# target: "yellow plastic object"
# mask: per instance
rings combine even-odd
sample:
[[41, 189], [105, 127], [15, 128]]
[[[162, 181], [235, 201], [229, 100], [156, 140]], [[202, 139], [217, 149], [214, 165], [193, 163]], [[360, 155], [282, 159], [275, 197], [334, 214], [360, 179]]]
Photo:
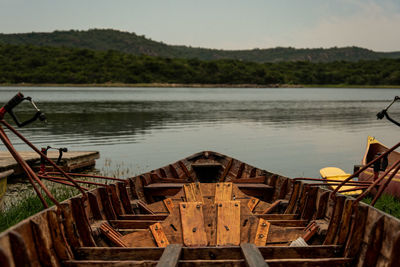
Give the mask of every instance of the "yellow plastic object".
[[[327, 167], [321, 169], [320, 172], [322, 178], [327, 180], [327, 183], [338, 183], [336, 182], [329, 182], [329, 180], [338, 180], [342, 181], [349, 177], [351, 175], [349, 174], [344, 172], [342, 169], [334, 167]], [[355, 190], [353, 191], [344, 192], [341, 194], [348, 195], [360, 195], [362, 192], [362, 190]], [[356, 186], [344, 186], [340, 188], [339, 193], [343, 190], [347, 190], [358, 187]], [[336, 189], [337, 185], [332, 185], [331, 187], [332, 189]]]

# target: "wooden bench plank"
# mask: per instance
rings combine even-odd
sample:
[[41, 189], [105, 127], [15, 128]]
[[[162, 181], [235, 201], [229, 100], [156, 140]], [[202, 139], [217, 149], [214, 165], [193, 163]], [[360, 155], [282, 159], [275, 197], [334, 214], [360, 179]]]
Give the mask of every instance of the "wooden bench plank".
[[183, 241], [186, 246], [207, 246], [207, 237], [204, 224], [203, 209], [201, 202], [181, 202], [180, 205], [180, 209], [182, 229]]
[[244, 258], [245, 258], [246, 266], [251, 267], [257, 267], [268, 266], [263, 257], [258, 249], [254, 244], [248, 243], [243, 243], [240, 245]]
[[160, 267], [174, 267], [178, 266], [179, 259], [181, 255], [182, 251], [182, 245], [180, 244], [171, 244], [166, 247], [157, 265], [155, 266]]
[[[160, 258], [165, 248], [153, 247], [146, 248], [144, 247], [129, 248], [107, 247], [82, 247], [76, 249], [76, 260], [123, 260], [156, 260]], [[334, 245], [312, 245], [305, 247], [271, 246], [258, 247], [259, 250], [263, 257], [267, 259], [288, 259], [295, 258], [299, 259], [306, 258], [329, 258], [340, 257], [342, 246]], [[183, 247], [181, 260], [203, 260], [236, 259], [242, 259], [241, 250], [239, 246], [234, 247]]]
[[221, 246], [234, 245], [240, 245], [240, 201], [227, 201], [225, 202], [221, 202], [217, 203], [217, 245]]
[[226, 201], [230, 201], [232, 198], [232, 183], [226, 182], [228, 183], [217, 183], [215, 189], [216, 187], [215, 194], [215, 202]]

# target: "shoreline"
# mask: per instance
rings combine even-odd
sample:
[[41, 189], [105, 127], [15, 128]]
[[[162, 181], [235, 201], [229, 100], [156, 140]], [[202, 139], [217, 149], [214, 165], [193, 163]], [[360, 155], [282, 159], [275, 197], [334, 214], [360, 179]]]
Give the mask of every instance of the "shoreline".
[[0, 87], [108, 87], [112, 88], [115, 87], [148, 88], [155, 88], [153, 87], [162, 88], [362, 88], [375, 88], [396, 89], [400, 89], [400, 85], [346, 85], [342, 84], [334, 85], [325, 84], [321, 85], [317, 85], [311, 84], [312, 85], [292, 84], [269, 84], [265, 85], [255, 84], [189, 84], [167, 83], [138, 83], [136, 84], [118, 83], [86, 84], [44, 84], [22, 83], [17, 84], [0, 84]]

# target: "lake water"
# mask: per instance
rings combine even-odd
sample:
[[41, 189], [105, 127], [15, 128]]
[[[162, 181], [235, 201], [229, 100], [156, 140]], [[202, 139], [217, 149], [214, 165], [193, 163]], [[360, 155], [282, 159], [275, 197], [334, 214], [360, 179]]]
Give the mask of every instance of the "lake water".
[[[203, 150], [211, 150], [226, 154], [261, 168], [287, 176], [296, 177], [319, 177], [319, 169], [328, 166], [337, 166], [351, 173], [354, 164], [359, 164], [364, 153], [367, 136], [372, 135], [389, 146], [399, 142], [400, 128], [385, 120], [376, 120], [376, 113], [385, 108], [395, 96], [400, 94], [400, 89], [381, 89], [273, 88], [269, 89], [231, 88], [63, 88], [5, 87], [0, 89], [0, 102], [5, 102], [20, 90], [27, 96], [32, 96], [36, 103], [47, 115], [48, 120], [47, 124], [37, 122], [19, 130], [38, 147], [49, 145], [59, 147], [66, 147], [70, 150], [99, 150], [102, 158], [97, 162], [97, 167], [102, 170], [129, 169], [130, 174], [144, 172], [162, 166]], [[22, 105], [17, 112], [23, 117], [30, 115], [28, 105]], [[391, 114], [400, 119], [400, 103], [396, 103], [391, 110]], [[28, 148], [12, 136], [11, 139], [17, 148], [23, 150]]]

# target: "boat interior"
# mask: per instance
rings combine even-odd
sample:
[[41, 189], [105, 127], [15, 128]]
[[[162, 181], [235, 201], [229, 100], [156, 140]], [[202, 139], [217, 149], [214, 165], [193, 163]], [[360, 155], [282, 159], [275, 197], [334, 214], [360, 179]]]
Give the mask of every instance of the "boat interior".
[[354, 199], [308, 183], [297, 181], [251, 166], [233, 158], [212, 151], [203, 151], [164, 167], [128, 179], [91, 190], [84, 195], [74, 197], [29, 218], [0, 234], [0, 266], [206, 266], [400, 266], [400, 221], [366, 204], [356, 203]]

